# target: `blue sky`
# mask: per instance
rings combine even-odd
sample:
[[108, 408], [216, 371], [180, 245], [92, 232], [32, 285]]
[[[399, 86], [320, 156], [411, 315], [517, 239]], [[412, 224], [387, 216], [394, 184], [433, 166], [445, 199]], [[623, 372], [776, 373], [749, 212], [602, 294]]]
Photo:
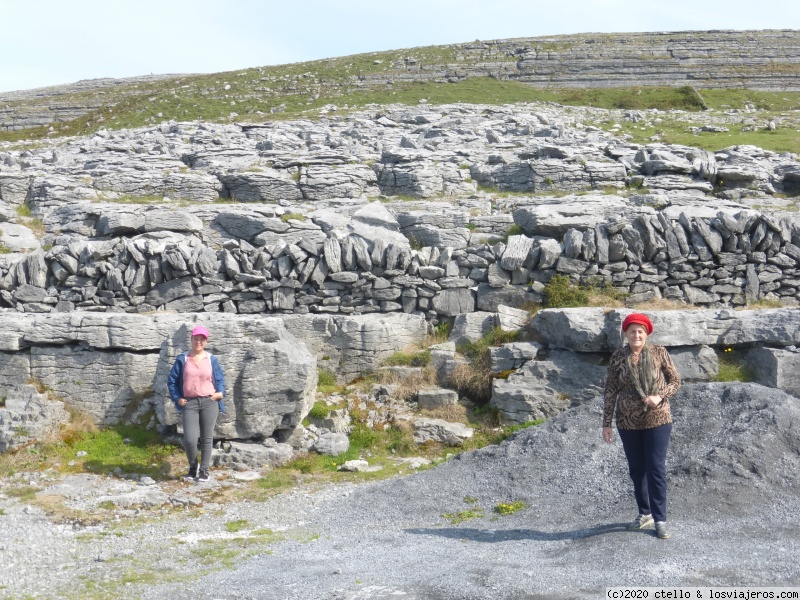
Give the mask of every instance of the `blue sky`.
[[468, 41], [590, 32], [606, 32], [800, 28], [800, 3], [787, 0], [723, 0], [651, 2], [644, 0], [401, 0], [393, 3], [376, 0], [299, 0], [295, 2], [263, 0], [0, 0], [0, 91], [26, 89], [101, 77], [123, 77], [155, 73], [204, 73], [302, 61], [364, 52]]

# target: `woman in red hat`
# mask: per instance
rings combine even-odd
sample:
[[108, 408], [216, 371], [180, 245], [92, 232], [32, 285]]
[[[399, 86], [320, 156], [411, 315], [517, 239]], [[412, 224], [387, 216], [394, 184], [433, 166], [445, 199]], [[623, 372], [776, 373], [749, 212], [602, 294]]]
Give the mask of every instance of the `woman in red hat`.
[[680, 388], [680, 377], [670, 356], [664, 347], [646, 343], [654, 325], [645, 314], [634, 313], [627, 316], [621, 325], [628, 344], [612, 354], [608, 368], [605, 389], [602, 437], [607, 444], [613, 442], [612, 417], [616, 416], [616, 423], [628, 464], [638, 508], [638, 515], [628, 528], [632, 530], [642, 529], [655, 523], [656, 535], [663, 540], [669, 537], [666, 521], [666, 454], [672, 427], [669, 400]]
[[[202, 326], [196, 326], [191, 333], [191, 350], [178, 356], [172, 368], [167, 381], [168, 390], [177, 410], [183, 416], [184, 447], [189, 463], [189, 471], [187, 477], [201, 481], [208, 481], [213, 443], [213, 433], [219, 413], [224, 413], [225, 379], [217, 357], [206, 351], [209, 334], [208, 329]], [[200, 443], [200, 462], [198, 466], [198, 439]]]

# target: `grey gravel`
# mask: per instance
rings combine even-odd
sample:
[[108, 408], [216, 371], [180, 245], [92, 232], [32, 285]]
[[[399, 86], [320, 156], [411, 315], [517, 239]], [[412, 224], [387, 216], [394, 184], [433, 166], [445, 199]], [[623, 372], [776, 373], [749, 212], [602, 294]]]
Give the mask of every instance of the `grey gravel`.
[[[6, 513], [0, 517], [0, 586], [11, 597], [30, 594], [38, 598], [77, 598], [88, 580], [125, 598], [160, 599], [489, 599], [598, 598], [606, 586], [639, 585], [797, 586], [800, 582], [800, 524], [796, 516], [800, 505], [800, 399], [756, 384], [687, 384], [672, 402], [675, 424], [669, 460], [671, 540], [657, 540], [652, 529], [632, 533], [624, 528], [636, 513], [619, 441], [608, 447], [600, 441], [600, 400], [571, 409], [540, 426], [520, 431], [501, 445], [461, 454], [430, 470], [378, 483], [328, 486], [316, 491], [306, 486], [261, 503], [204, 504], [205, 513], [152, 519], [119, 527], [53, 524], [38, 510], [7, 498], [0, 503]], [[154, 583], [115, 584], [124, 570], [152, 573]], [[492, 513], [497, 502], [526, 501], [526, 508], [505, 518]], [[442, 514], [481, 509], [485, 516], [451, 525]], [[239, 551], [232, 564], [206, 550], [227, 542]], [[256, 529], [268, 529], [286, 539], [257, 541]], [[228, 532], [224, 524], [245, 519], [248, 527], [237, 533]], [[234, 484], [212, 480], [210, 489]], [[33, 482], [42, 489], [57, 482]]]

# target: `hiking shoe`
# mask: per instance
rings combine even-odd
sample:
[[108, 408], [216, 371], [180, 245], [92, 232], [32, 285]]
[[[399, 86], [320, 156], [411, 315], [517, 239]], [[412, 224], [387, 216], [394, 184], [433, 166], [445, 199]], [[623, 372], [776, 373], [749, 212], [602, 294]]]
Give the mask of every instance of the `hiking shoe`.
[[198, 482], [206, 482], [210, 479], [208, 470], [204, 468], [200, 468], [199, 473], [197, 479]]
[[654, 523], [652, 515], [643, 515], [639, 514], [628, 526], [628, 530], [639, 530], [644, 528]]
[[189, 465], [189, 470], [185, 478], [190, 479], [196, 479], [197, 477], [198, 465], [197, 463], [193, 463]]
[[660, 539], [667, 539], [671, 536], [667, 528], [667, 524], [663, 521], [658, 521], [660, 522], [655, 522], [656, 536]]

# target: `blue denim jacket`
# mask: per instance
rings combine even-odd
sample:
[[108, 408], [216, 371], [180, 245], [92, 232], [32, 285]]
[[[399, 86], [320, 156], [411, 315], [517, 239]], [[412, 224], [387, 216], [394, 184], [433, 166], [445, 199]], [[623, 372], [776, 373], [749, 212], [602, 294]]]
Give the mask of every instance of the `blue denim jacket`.
[[[179, 414], [183, 407], [178, 404], [178, 400], [183, 396], [183, 372], [188, 352], [185, 352], [177, 357], [168, 377], [167, 385], [170, 396]], [[225, 382], [223, 373], [218, 359], [213, 355], [209, 353], [209, 356], [212, 368], [212, 376], [214, 387], [216, 392], [220, 392], [225, 396]], [[221, 400], [218, 401], [221, 414], [226, 412], [224, 402]]]

